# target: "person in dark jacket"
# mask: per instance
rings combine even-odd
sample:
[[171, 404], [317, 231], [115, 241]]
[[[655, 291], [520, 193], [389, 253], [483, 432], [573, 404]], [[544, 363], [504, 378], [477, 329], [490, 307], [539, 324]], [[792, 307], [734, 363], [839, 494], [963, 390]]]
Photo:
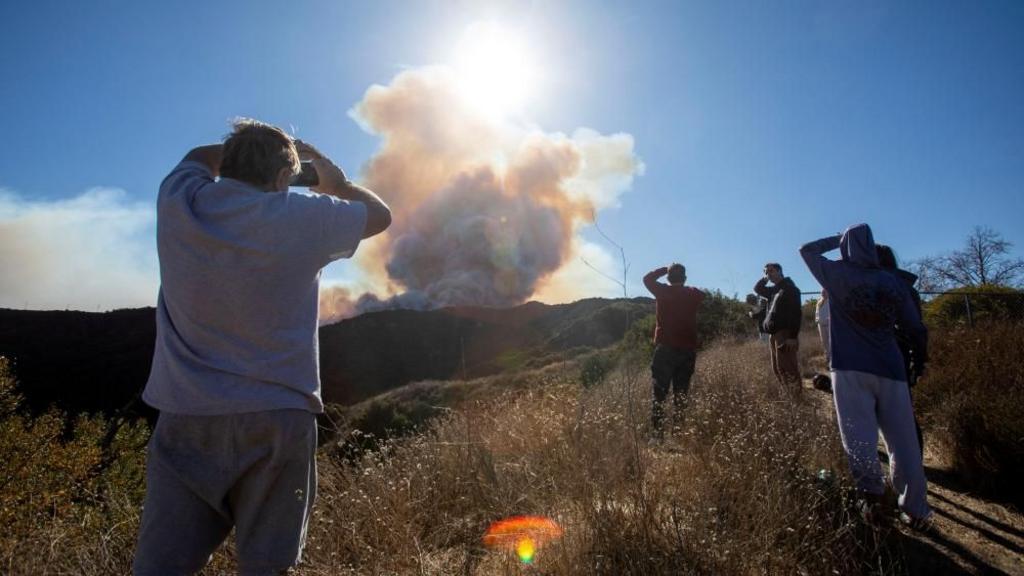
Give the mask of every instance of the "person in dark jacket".
[[[904, 363], [908, 386], [912, 389], [924, 371], [927, 360], [927, 339], [923, 340], [922, 345], [915, 345], [915, 341], [905, 326], [897, 323], [895, 327], [895, 335]], [[918, 278], [917, 275], [899, 268], [895, 254], [891, 247], [883, 244], [877, 244], [876, 248], [880, 266], [891, 273], [904, 282], [920, 316], [921, 313], [921, 295], [914, 286]], [[921, 428], [915, 414], [915, 424], [918, 440], [919, 449], [923, 457], [923, 437]]]
[[784, 277], [781, 265], [775, 262], [764, 265], [764, 276], [754, 285], [754, 292], [769, 301], [768, 309], [764, 322], [764, 330], [771, 335], [769, 339], [773, 372], [780, 383], [798, 394], [802, 389], [797, 356], [799, 344], [798, 338], [802, 317], [800, 297], [800, 291], [789, 277]]
[[[890, 455], [890, 480], [897, 494], [902, 520], [912, 527], [927, 528], [932, 514], [927, 501], [927, 482], [917, 442], [905, 368], [894, 333], [897, 323], [905, 328], [915, 347], [924, 350], [927, 332], [905, 283], [880, 267], [871, 229], [865, 223], [849, 227], [842, 235], [828, 236], [804, 245], [799, 251], [810, 271], [829, 295], [830, 316], [831, 366], [835, 408], [841, 437], [853, 478], [862, 496], [862, 509], [869, 520], [884, 516], [882, 509], [886, 485], [882, 475], [877, 450], [878, 433], [880, 428]], [[841, 261], [825, 258], [824, 253], [840, 248]]]
[[[674, 263], [669, 266], [653, 270], [643, 277], [644, 286], [656, 297], [655, 350], [651, 366], [653, 391], [652, 414], [652, 424], [655, 437], [660, 439], [663, 435], [664, 403], [671, 387], [673, 394], [673, 420], [676, 428], [680, 425], [685, 399], [695, 367], [697, 340], [697, 312], [705, 296], [704, 292], [696, 288], [685, 286], [686, 272], [684, 265]], [[668, 275], [668, 285], [657, 281], [662, 277]]]

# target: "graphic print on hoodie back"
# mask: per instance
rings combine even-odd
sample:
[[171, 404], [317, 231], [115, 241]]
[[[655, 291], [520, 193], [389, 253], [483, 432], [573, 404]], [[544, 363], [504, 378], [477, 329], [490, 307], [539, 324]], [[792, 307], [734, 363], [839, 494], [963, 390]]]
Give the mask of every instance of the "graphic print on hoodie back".
[[[926, 330], [904, 282], [892, 274], [880, 268], [872, 233], [867, 223], [849, 227], [841, 236], [831, 236], [806, 244], [800, 249], [801, 255], [815, 278], [829, 292], [831, 317], [830, 336], [832, 353], [830, 366], [834, 370], [855, 370], [893, 379], [907, 381], [902, 356], [896, 343], [894, 325], [906, 326], [909, 335], [923, 346]], [[838, 261], [829, 260], [822, 254], [839, 247], [842, 259]]]

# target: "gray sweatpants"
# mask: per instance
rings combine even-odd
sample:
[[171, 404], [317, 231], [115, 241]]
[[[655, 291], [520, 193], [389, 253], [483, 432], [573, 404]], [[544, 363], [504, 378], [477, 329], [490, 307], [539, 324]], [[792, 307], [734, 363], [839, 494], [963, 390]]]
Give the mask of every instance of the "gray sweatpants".
[[279, 410], [253, 413], [211, 416], [196, 416], [161, 413], [148, 447], [146, 495], [133, 568], [135, 575], [180, 575], [198, 572], [233, 528], [236, 532], [236, 548], [240, 574], [277, 574], [299, 562], [316, 489], [316, 428], [314, 415], [304, 410]]
[[832, 376], [833, 394], [841, 437], [854, 480], [861, 491], [878, 495], [884, 493], [885, 487], [877, 451], [878, 431], [881, 430], [889, 456], [891, 482], [899, 498], [899, 507], [914, 518], [926, 518], [931, 512], [926, 499], [927, 485], [915, 427], [908, 387], [905, 382], [856, 371], [833, 371]]

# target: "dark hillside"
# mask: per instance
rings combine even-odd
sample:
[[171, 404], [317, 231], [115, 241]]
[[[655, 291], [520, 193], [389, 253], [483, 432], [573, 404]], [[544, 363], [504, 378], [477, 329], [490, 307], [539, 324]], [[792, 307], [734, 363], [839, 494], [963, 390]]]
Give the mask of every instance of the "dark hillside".
[[421, 380], [442, 380], [489, 375], [510, 368], [542, 365], [573, 356], [584, 349], [605, 347], [621, 339], [629, 324], [653, 310], [653, 300], [639, 298], [631, 300], [588, 299], [561, 305], [549, 305], [533, 302], [507, 309], [455, 307], [431, 311], [394, 310], [367, 314], [320, 329], [321, 375], [325, 401], [351, 404], [410, 382]]
[[147, 379], [155, 341], [155, 315], [153, 307], [98, 313], [71, 311], [28, 311], [0, 309], [0, 356], [11, 358], [13, 369], [29, 407], [36, 412], [54, 404], [70, 412], [115, 411], [131, 401]]
[[[533, 302], [507, 309], [459, 307], [427, 311], [395, 310], [370, 313], [320, 328], [321, 375], [325, 401], [344, 404], [352, 403], [413, 381], [481, 376], [516, 367], [541, 365], [569, 357], [586, 348], [604, 347], [620, 339], [629, 323], [653, 311], [653, 300], [641, 298], [629, 300], [588, 299], [569, 304], [549, 305]], [[33, 411], [55, 404], [68, 412], [114, 412], [129, 403], [139, 393], [148, 376], [155, 338], [154, 309], [146, 308], [99, 313], [64, 311], [27, 311], [0, 309], [0, 355], [10, 358], [22, 392]]]

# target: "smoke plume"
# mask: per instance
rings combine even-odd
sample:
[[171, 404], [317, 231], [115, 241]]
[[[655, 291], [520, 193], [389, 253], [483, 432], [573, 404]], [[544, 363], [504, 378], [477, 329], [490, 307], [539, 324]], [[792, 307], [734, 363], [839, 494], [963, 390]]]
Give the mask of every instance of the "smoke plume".
[[505, 306], [519, 304], [545, 290], [567, 299], [597, 292], [594, 287], [560, 285], [559, 275], [584, 244], [577, 234], [599, 210], [613, 205], [643, 167], [633, 152], [633, 138], [627, 134], [605, 136], [583, 128], [570, 136], [477, 113], [458, 93], [452, 71], [442, 66], [403, 71], [387, 86], [373, 85], [350, 113], [366, 130], [382, 138], [381, 148], [364, 168], [363, 183], [383, 196], [393, 209], [393, 227], [361, 249], [357, 261], [367, 275], [368, 284], [384, 288], [377, 294], [365, 294], [353, 303], [348, 292], [333, 290], [327, 297], [328, 309], [321, 308], [326, 320], [336, 319], [341, 311], [363, 311], [385, 307], [421, 308], [454, 305]]
[[152, 228], [156, 220], [153, 204], [129, 202], [123, 190], [96, 188], [72, 198], [48, 201], [31, 201], [0, 189], [0, 274], [0, 307], [43, 309], [63, 309], [104, 310], [121, 307], [154, 305], [159, 282]]

